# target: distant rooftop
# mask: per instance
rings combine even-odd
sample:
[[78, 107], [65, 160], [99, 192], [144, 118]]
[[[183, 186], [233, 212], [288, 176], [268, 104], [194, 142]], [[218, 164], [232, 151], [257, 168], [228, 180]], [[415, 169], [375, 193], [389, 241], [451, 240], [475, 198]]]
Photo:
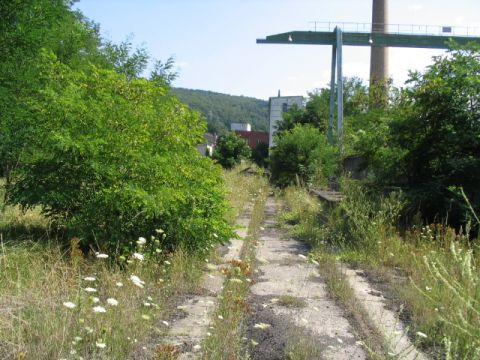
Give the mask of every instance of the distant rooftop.
[[[430, 25], [408, 24], [374, 24], [376, 27], [385, 26], [385, 32], [393, 34], [431, 35], [455, 36], [480, 37], [480, 27], [457, 26], [443, 25]], [[345, 32], [349, 32], [370, 33], [372, 28], [372, 23], [340, 22], [329, 22], [311, 21], [309, 24], [309, 31], [321, 32], [334, 31], [335, 27], [340, 27]]]

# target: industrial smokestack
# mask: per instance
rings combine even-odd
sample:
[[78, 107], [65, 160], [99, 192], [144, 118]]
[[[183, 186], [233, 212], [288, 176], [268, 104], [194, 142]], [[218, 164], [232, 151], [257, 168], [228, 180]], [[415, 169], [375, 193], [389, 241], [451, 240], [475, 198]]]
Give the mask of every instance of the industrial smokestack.
[[[375, 41], [373, 40], [371, 51], [370, 78], [370, 85], [374, 85], [376, 83], [385, 83], [388, 79], [388, 49], [385, 47], [375, 47]], [[373, 0], [372, 13], [372, 33], [383, 33], [387, 32], [388, 16], [388, 0]], [[372, 37], [374, 40], [374, 35]]]

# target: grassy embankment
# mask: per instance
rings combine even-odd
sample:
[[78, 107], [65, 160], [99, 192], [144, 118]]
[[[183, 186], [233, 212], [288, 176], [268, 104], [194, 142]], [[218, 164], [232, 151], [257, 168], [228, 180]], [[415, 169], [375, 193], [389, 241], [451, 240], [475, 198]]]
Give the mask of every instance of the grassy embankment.
[[[359, 324], [367, 330], [367, 345], [374, 353], [381, 349], [381, 340], [373, 333], [368, 334], [371, 327], [362, 315], [361, 310], [333, 264], [338, 260], [360, 265], [373, 275], [385, 281], [404, 306], [404, 311], [410, 321], [410, 332], [416, 343], [433, 353], [451, 359], [480, 359], [480, 274], [477, 267], [479, 262], [478, 245], [463, 233], [459, 234], [442, 224], [418, 225], [411, 228], [401, 235], [394, 227], [401, 201], [398, 197], [393, 197], [374, 200], [352, 184], [345, 184], [346, 201], [334, 208], [320, 203], [308, 195], [304, 189], [290, 188], [285, 191], [285, 197], [290, 210], [284, 217], [297, 225], [292, 226], [292, 234], [312, 244], [312, 256], [322, 264], [326, 272], [328, 287], [352, 314], [357, 314]], [[399, 276], [406, 281], [398, 281]]]
[[[0, 262], [0, 359], [45, 359], [76, 358], [121, 359], [132, 353], [140, 346], [150, 346], [145, 342], [147, 334], [153, 331], [162, 331], [162, 319], [168, 317], [167, 299], [178, 294], [193, 291], [201, 274], [201, 260], [186, 254], [180, 250], [172, 254], [158, 254], [157, 256], [119, 265], [101, 256], [84, 256], [73, 240], [68, 247], [49, 230], [49, 223], [36, 208], [23, 214], [18, 208], [6, 206], [1, 213], [0, 224], [0, 233], [2, 237]], [[146, 238], [146, 242], [160, 242], [163, 234], [138, 234]], [[137, 248], [140, 254], [143, 246], [141, 239]]]
[[[144, 346], [153, 346], [147, 342], [149, 332], [162, 332], [168, 327], [169, 299], [175, 296], [196, 291], [205, 261], [180, 250], [172, 254], [160, 253], [153, 257], [119, 265], [113, 263], [107, 258], [83, 255], [73, 241], [68, 247], [50, 231], [50, 224], [37, 208], [22, 214], [19, 208], [2, 205], [0, 215], [0, 326], [0, 359], [46, 359], [73, 358], [122, 359]], [[241, 175], [237, 169], [226, 173], [226, 177], [232, 209], [229, 216], [232, 223], [245, 203], [253, 196], [254, 181]], [[147, 244], [161, 242], [162, 232], [154, 234], [138, 234], [146, 238]], [[143, 246], [140, 240], [137, 250], [140, 254]]]

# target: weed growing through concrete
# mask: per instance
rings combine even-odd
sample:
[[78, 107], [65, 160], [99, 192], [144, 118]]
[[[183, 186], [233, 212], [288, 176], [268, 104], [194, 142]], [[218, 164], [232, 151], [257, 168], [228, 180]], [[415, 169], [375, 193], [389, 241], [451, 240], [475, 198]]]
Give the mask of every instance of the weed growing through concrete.
[[304, 300], [300, 298], [290, 295], [283, 295], [278, 298], [277, 304], [281, 306], [292, 308], [301, 308], [306, 306], [306, 304]]
[[[285, 191], [285, 197], [289, 206], [289, 212], [283, 217], [293, 224], [292, 234], [311, 243], [319, 260], [352, 262], [363, 267], [390, 284], [390, 289], [405, 305], [405, 310], [410, 316], [410, 335], [414, 343], [437, 353], [443, 352], [446, 358], [480, 359], [480, 307], [480, 294], [478, 266], [478, 252], [471, 246], [472, 242], [468, 237], [469, 229], [459, 232], [440, 224], [422, 224], [408, 228], [402, 236], [395, 230], [395, 213], [398, 213], [400, 199], [396, 197], [373, 200], [353, 184], [346, 182], [344, 189], [347, 193], [346, 200], [337, 207], [321, 206], [302, 189], [290, 188]], [[331, 286], [332, 293], [343, 301], [349, 300], [346, 291], [340, 283], [334, 282]], [[398, 282], [399, 277], [406, 280]]]
[[222, 271], [226, 276], [222, 293], [218, 297], [219, 301], [217, 310], [213, 317], [213, 326], [209, 330], [209, 334], [202, 345], [203, 350], [203, 359], [207, 360], [240, 359], [245, 358], [244, 339], [245, 328], [244, 319], [251, 311], [246, 299], [252, 279], [252, 266], [254, 262], [255, 254], [254, 246], [256, 241], [256, 235], [259, 229], [263, 216], [264, 206], [268, 192], [266, 180], [260, 177], [251, 177], [248, 181], [256, 185], [250, 195], [254, 203], [253, 211], [248, 230], [248, 234], [241, 252], [241, 260], [232, 260], [228, 267], [223, 268]]

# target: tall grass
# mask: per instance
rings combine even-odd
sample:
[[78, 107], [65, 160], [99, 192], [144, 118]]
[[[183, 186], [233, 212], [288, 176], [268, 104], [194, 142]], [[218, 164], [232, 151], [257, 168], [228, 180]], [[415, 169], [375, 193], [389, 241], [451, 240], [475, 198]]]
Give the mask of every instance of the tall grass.
[[[79, 248], [77, 240], [72, 239], [70, 246], [58, 242], [49, 232], [49, 223], [36, 208], [23, 213], [19, 208], [0, 205], [0, 359], [77, 359], [81, 357], [88, 359], [123, 359], [138, 350], [140, 346], [154, 346], [145, 342], [151, 332], [163, 331], [170, 310], [166, 300], [180, 293], [190, 292], [197, 288], [203, 261], [180, 250], [172, 254], [158, 254], [114, 264], [109, 258], [96, 257], [92, 254], [85, 256]], [[138, 234], [146, 237], [147, 245], [138, 245], [137, 252], [141, 255], [143, 247], [158, 240], [158, 234]]]
[[[416, 225], [401, 235], [395, 227], [401, 205], [401, 198], [397, 193], [387, 198], [370, 196], [354, 183], [347, 182], [342, 185], [346, 195], [345, 200], [336, 207], [322, 206], [309, 199], [305, 191], [297, 188], [287, 189], [286, 196], [291, 211], [286, 217], [296, 224], [293, 229], [294, 234], [311, 242], [323, 254], [327, 251], [334, 251], [333, 256], [339, 259], [362, 264], [391, 283], [391, 287], [404, 302], [406, 310], [411, 316], [411, 336], [418, 334], [416, 341], [435, 352], [442, 352], [447, 359], [480, 359], [480, 274], [478, 270], [479, 257], [477, 245], [467, 237], [468, 231], [458, 233], [442, 224]], [[399, 274], [408, 280], [400, 283], [393, 279]]]
[[231, 207], [229, 213], [227, 214], [227, 218], [231, 224], [234, 224], [247, 202], [254, 202], [256, 197], [260, 194], [257, 192], [265, 186], [265, 180], [262, 178], [263, 170], [254, 164], [248, 163], [242, 163], [242, 164], [230, 170], [226, 170], [224, 173], [224, 177], [227, 185], [228, 193], [227, 197]]

